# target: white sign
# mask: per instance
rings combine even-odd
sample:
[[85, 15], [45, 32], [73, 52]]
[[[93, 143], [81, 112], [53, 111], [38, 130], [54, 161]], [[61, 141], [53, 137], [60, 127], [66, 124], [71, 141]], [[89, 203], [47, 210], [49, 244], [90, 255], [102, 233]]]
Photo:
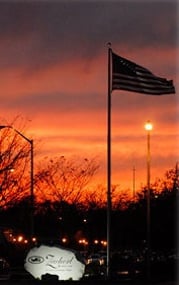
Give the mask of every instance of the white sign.
[[85, 264], [81, 261], [77, 259], [75, 252], [69, 249], [65, 249], [57, 246], [52, 246], [42, 245], [39, 247], [35, 247], [30, 250], [26, 257], [24, 266], [27, 271], [35, 278], [41, 280], [43, 275], [47, 274], [59, 276], [58, 277], [59, 280], [78, 280], [82, 278], [85, 270]]

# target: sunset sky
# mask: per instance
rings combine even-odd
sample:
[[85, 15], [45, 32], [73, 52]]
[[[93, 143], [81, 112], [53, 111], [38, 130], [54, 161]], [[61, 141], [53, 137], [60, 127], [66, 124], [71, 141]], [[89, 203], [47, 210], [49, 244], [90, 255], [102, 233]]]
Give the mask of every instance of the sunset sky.
[[15, 117], [19, 115], [28, 122], [26, 135], [32, 138], [37, 145], [35, 164], [40, 157], [47, 156], [51, 157], [63, 155], [68, 158], [74, 155], [80, 158], [95, 158], [99, 162], [100, 168], [93, 181], [98, 184], [106, 184], [106, 178], [107, 90], [107, 43], [111, 41], [113, 52], [149, 69], [157, 76], [173, 79], [176, 90], [176, 95], [152, 96], [123, 91], [113, 91], [112, 96], [112, 183], [120, 185], [121, 189], [132, 188], [133, 166], [136, 170], [136, 189], [146, 183], [146, 132], [144, 128], [145, 121], [150, 120], [153, 124], [153, 130], [151, 134], [151, 180], [154, 181], [156, 177], [163, 177], [166, 170], [174, 167], [179, 158], [178, 123], [178, 108], [177, 45], [177, 1], [119, 1], [104, 0], [92, 1], [41, 1], [0, 1], [0, 87], [1, 105], [0, 120], [2, 125], [11, 123]]

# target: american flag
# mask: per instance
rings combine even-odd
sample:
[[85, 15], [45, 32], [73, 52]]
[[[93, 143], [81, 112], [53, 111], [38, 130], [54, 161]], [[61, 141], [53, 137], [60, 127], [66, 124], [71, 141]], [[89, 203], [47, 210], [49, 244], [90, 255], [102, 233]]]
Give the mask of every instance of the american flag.
[[119, 89], [128, 91], [154, 95], [159, 95], [170, 94], [175, 93], [175, 88], [172, 80], [166, 80], [165, 78], [161, 78], [156, 76], [147, 69], [141, 66], [136, 64], [133, 62], [119, 56], [112, 52], [112, 90], [117, 90]]

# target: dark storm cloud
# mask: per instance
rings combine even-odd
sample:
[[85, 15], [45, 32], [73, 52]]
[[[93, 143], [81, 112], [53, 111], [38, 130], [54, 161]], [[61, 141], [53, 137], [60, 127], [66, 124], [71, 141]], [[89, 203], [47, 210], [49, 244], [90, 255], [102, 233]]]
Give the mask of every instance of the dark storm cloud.
[[62, 61], [72, 59], [74, 56], [84, 58], [87, 60], [94, 57], [103, 50], [107, 42], [110, 41], [115, 45], [128, 45], [141, 48], [146, 46], [169, 45], [175, 46], [176, 42], [177, 20], [177, 3], [173, 2], [146, 2], [100, 1], [86, 2], [84, 3], [76, 1], [53, 1], [49, 2], [44, 1], [36, 2], [16, 2], [0, 3], [0, 40], [1, 46], [0, 50], [2, 57], [0, 66], [7, 66], [19, 64], [24, 64], [30, 67], [40, 67]]

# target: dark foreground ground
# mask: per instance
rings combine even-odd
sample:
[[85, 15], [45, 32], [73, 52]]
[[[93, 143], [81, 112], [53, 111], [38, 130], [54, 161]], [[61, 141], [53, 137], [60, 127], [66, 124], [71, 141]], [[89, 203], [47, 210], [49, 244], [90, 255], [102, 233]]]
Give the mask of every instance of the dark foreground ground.
[[[131, 275], [120, 275], [118, 268], [115, 268], [114, 273], [110, 275], [110, 278], [106, 278], [105, 275], [106, 271], [106, 267], [104, 267], [104, 271], [95, 270], [102, 267], [92, 267], [94, 271], [90, 271], [91, 267], [84, 271], [88, 273], [84, 278], [79, 281], [65, 281], [57, 280], [55, 276], [47, 275], [44, 280], [37, 280], [32, 277], [24, 268], [23, 263], [17, 264], [17, 261], [10, 269], [6, 275], [0, 274], [0, 285], [15, 285], [19, 284], [26, 285], [60, 285], [58, 284], [67, 285], [127, 285], [179, 285], [179, 278], [176, 277], [177, 276], [179, 277], [179, 272], [177, 272], [177, 268], [179, 268], [175, 263], [168, 263], [160, 264], [156, 263], [152, 264], [151, 269], [151, 276], [149, 282], [146, 277], [147, 276], [146, 271], [142, 270], [138, 270], [139, 274]], [[93, 272], [93, 275], [90, 275], [89, 272]], [[104, 272], [100, 276], [99, 272]]]
[[178, 285], [179, 283], [176, 281], [150, 281], [150, 282], [143, 280], [138, 280], [133, 281], [129, 280], [115, 280], [111, 279], [105, 280], [101, 280], [93, 279], [89, 280], [71, 281], [59, 281], [53, 279], [43, 280], [27, 279], [21, 278], [23, 279], [16, 279], [4, 280], [0, 280], [0, 284], [3, 285], [19, 285], [17, 284], [24, 285], [60, 285], [58, 284], [65, 285]]
[[172, 280], [168, 280], [162, 279], [162, 277], [158, 278], [154, 278], [149, 281], [146, 280], [146, 278], [131, 279], [129, 278], [106, 278], [104, 277], [100, 278], [96, 277], [83, 279], [79, 281], [62, 281], [58, 280], [53, 276], [46, 276], [45, 280], [36, 280], [28, 273], [24, 270], [21, 269], [18, 273], [17, 267], [14, 273], [13, 271], [9, 279], [3, 280], [3, 277], [0, 281], [0, 285], [19, 285], [17, 284], [24, 285], [60, 285], [58, 284], [65, 285], [179, 285], [179, 282], [177, 282], [176, 278]]
[[16, 285], [20, 284], [25, 285], [49, 285], [47, 284], [56, 285], [60, 284], [65, 285], [177, 285], [179, 284], [178, 282], [170, 281], [164, 281], [156, 282], [152, 281], [150, 282], [142, 281], [129, 282], [131, 281], [113, 280], [96, 280], [68, 281], [60, 281], [50, 280], [46, 281], [28, 280], [2, 280], [0, 283], [2, 285]]

